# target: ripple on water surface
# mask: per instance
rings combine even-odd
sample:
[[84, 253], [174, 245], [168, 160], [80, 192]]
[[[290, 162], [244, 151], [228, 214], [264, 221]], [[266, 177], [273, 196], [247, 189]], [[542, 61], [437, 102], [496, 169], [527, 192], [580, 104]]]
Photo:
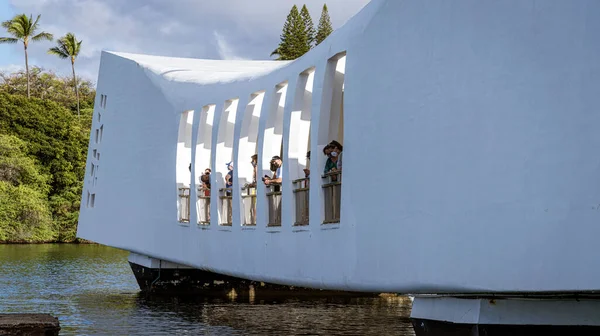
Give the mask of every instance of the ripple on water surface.
[[62, 328], [61, 335], [171, 335], [175, 334], [240, 335], [414, 335], [409, 319], [410, 301], [394, 298], [376, 298], [282, 299], [277, 301], [209, 300], [185, 297], [155, 297], [141, 294], [127, 262], [127, 252], [98, 245], [0, 245], [0, 313], [48, 313], [59, 318]]

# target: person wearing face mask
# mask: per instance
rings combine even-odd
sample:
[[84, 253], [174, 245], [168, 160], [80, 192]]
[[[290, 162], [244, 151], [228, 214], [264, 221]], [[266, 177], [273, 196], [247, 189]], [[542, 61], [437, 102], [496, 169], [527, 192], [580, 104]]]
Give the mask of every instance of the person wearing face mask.
[[338, 142], [334, 140], [330, 142], [330, 146], [332, 146], [332, 150], [331, 153], [332, 157], [336, 157], [337, 159], [336, 164], [336, 168], [337, 172], [342, 170], [342, 162], [343, 146]]
[[323, 151], [328, 153], [328, 159], [327, 159], [324, 171], [325, 174], [333, 172], [338, 171], [339, 154], [339, 150], [336, 145], [329, 144], [327, 147], [327, 151]]
[[323, 150], [323, 153], [327, 158], [324, 169], [324, 174], [326, 174], [332, 171], [332, 169], [336, 166], [334, 162], [332, 161], [331, 154], [332, 149], [331, 145], [326, 145]]

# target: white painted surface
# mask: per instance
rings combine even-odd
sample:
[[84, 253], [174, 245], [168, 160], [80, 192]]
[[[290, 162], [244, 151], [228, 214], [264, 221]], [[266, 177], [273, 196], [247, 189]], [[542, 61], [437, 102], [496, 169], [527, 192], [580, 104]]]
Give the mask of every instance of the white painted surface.
[[482, 299], [440, 298], [416, 297], [413, 302], [411, 314], [411, 318], [424, 319], [449, 322], [461, 324], [524, 325], [561, 325], [600, 326], [600, 316], [598, 312], [600, 308], [600, 300], [555, 300], [549, 299], [545, 300], [527, 299], [500, 299], [496, 300]]
[[[106, 103], [95, 109], [94, 130], [104, 124], [101, 144], [90, 143], [84, 193], [94, 195], [93, 208], [82, 203], [78, 236], [138, 253], [225, 274], [275, 283], [345, 290], [422, 293], [570, 291], [599, 290], [600, 220], [600, 112], [600, 45], [597, 33], [600, 29], [600, 1], [590, 0], [504, 0], [411, 1], [373, 0], [363, 11], [305, 56], [293, 62], [225, 61], [181, 59], [103, 52], [97, 91]], [[253, 93], [265, 91], [258, 124], [259, 172], [267, 171], [269, 158], [278, 151], [283, 138], [283, 160], [290, 160], [290, 127], [300, 73], [315, 66], [310, 117], [312, 169], [318, 172], [324, 164], [321, 149], [329, 140], [330, 120], [324, 99], [332, 95], [326, 79], [328, 60], [341, 52], [347, 52], [344, 88], [344, 177], [341, 224], [323, 226], [321, 179], [311, 178], [311, 224], [299, 231], [293, 227], [291, 173], [284, 174], [282, 228], [266, 229], [265, 187], [258, 186], [258, 225], [252, 229], [241, 227], [239, 205], [233, 208], [234, 225], [230, 228], [219, 227], [215, 198], [219, 172], [223, 173], [226, 157], [249, 160], [238, 154], [246, 107]], [[194, 118], [193, 141], [206, 135], [206, 125], [212, 125], [210, 159], [213, 165], [212, 224], [207, 228], [196, 227], [197, 215], [192, 210], [190, 226], [177, 225], [176, 154], [180, 113], [188, 110], [201, 111], [212, 104], [215, 118]], [[225, 101], [240, 99], [226, 132], [234, 131], [231, 148], [219, 140]], [[194, 146], [195, 177], [204, 168], [207, 150]], [[100, 176], [89, 176], [92, 163], [102, 167]], [[276, 86], [286, 82], [285, 96], [277, 97]], [[239, 189], [234, 189], [234, 205], [241, 203]], [[92, 158], [93, 149], [103, 152], [101, 160]]]
[[128, 257], [128, 261], [147, 268], [160, 269], [158, 268], [165, 269], [189, 269], [193, 267], [187, 266], [153, 258], [135, 253], [131, 252]]

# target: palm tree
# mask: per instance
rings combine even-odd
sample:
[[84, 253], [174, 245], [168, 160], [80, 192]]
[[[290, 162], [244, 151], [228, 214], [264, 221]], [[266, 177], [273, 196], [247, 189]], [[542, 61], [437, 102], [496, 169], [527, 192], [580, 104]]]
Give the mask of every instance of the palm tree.
[[17, 43], [18, 41], [22, 41], [24, 46], [25, 60], [27, 79], [27, 95], [30, 99], [30, 78], [28, 62], [28, 46], [31, 41], [35, 42], [43, 40], [48, 40], [50, 41], [54, 38], [52, 34], [45, 32], [36, 33], [39, 27], [38, 25], [41, 15], [38, 15], [35, 21], [32, 20], [32, 16], [28, 17], [24, 14], [19, 14], [10, 20], [2, 22], [2, 25], [12, 37], [0, 37], [0, 43]]
[[75, 90], [76, 95], [77, 99], [77, 109], [78, 117], [80, 116], [79, 95], [77, 80], [75, 72], [74, 64], [77, 57], [80, 51], [82, 41], [77, 41], [77, 40], [73, 33], [69, 33], [57, 40], [58, 46], [49, 49], [47, 53], [55, 55], [63, 59], [70, 59], [72, 67], [72, 71]]

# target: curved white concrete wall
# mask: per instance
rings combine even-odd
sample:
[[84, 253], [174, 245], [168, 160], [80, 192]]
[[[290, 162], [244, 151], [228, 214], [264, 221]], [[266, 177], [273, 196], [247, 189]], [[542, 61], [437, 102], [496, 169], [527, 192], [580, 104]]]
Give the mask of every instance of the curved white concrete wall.
[[[600, 45], [596, 34], [600, 29], [600, 2], [593, 0], [495, 0], [419, 1], [373, 0], [364, 10], [311, 52], [294, 62], [240, 62], [174, 59], [103, 52], [93, 128], [104, 127], [101, 144], [91, 141], [78, 236], [145, 255], [230, 275], [277, 283], [350, 290], [425, 293], [580, 291], [600, 290], [600, 270], [595, 266], [600, 252], [596, 239], [600, 234], [600, 132], [596, 129], [600, 122]], [[344, 80], [344, 175], [341, 222], [337, 225], [323, 225], [321, 179], [311, 178], [309, 226], [293, 227], [292, 171], [284, 175], [282, 228], [266, 228], [265, 188], [259, 184], [257, 227], [241, 227], [239, 188], [234, 188], [233, 226], [221, 227], [215, 214], [209, 227], [198, 227], [195, 211], [188, 226], [176, 222], [175, 162], [180, 114], [186, 110], [205, 111], [206, 106], [214, 106], [210, 151], [213, 172], [225, 170], [224, 160], [233, 156], [236, 168], [248, 159], [246, 142], [247, 106], [256, 92], [265, 92], [258, 121], [259, 172], [266, 172], [269, 158], [283, 145], [284, 161], [299, 160], [303, 150], [293, 137], [292, 125], [303, 117], [295, 114], [299, 92], [304, 84], [300, 74], [314, 67], [310, 112], [312, 170], [319, 171], [324, 161], [320, 151], [330, 136], [332, 95], [332, 57], [347, 52]], [[207, 138], [209, 122], [201, 116], [194, 119], [193, 141]], [[206, 149], [194, 149], [195, 176], [204, 169]], [[90, 173], [92, 163], [103, 167], [95, 183]], [[240, 99], [235, 109], [224, 102]], [[102, 152], [101, 161], [93, 157], [94, 150]], [[95, 194], [93, 207], [84, 199]], [[237, 182], [249, 173], [237, 171]], [[99, 104], [105, 94], [107, 104]]]

